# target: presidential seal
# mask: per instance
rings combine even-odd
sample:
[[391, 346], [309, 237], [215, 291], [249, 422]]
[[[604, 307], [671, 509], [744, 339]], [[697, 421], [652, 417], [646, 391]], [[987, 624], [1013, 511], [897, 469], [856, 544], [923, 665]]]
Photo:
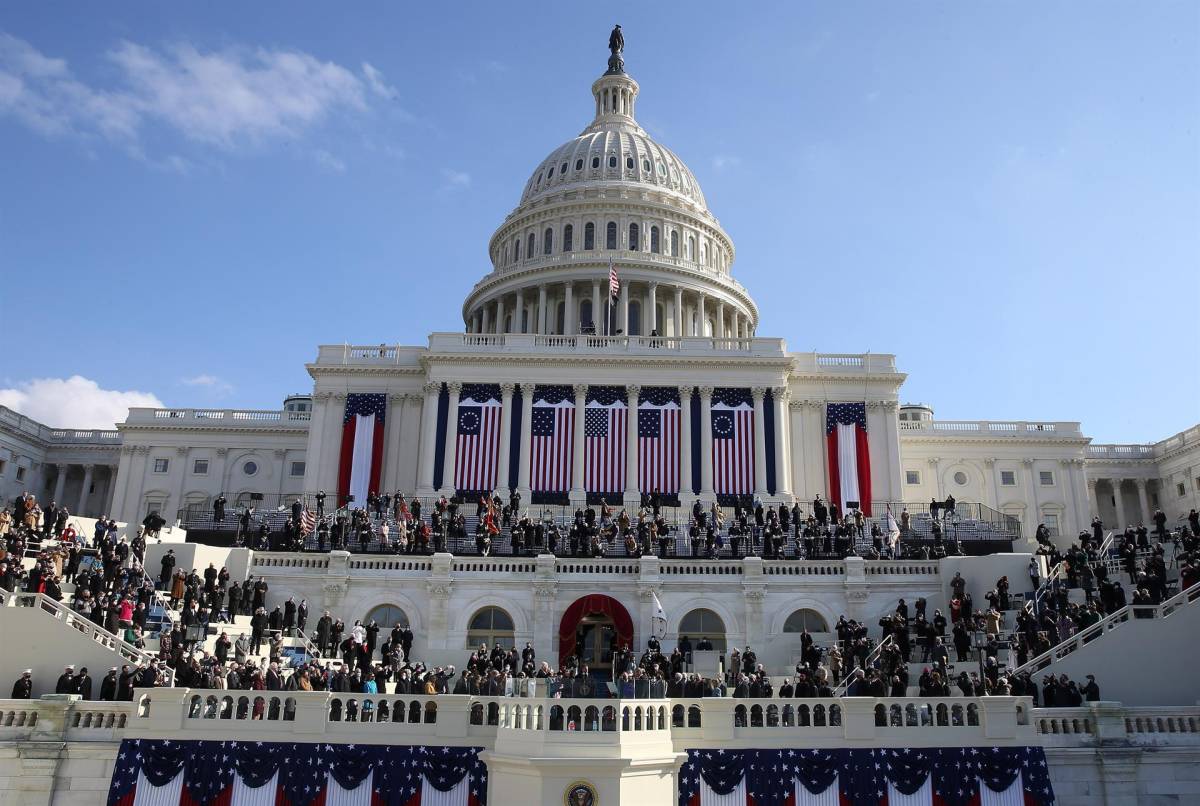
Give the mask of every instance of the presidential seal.
[[595, 788], [591, 783], [584, 781], [577, 781], [567, 787], [564, 794], [563, 806], [599, 806], [599, 799]]

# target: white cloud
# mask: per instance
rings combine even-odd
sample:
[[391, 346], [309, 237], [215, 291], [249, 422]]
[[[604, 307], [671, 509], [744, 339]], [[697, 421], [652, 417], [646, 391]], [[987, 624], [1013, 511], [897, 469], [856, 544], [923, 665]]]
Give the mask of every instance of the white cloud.
[[382, 72], [369, 63], [363, 62], [362, 69], [368, 85], [375, 94], [389, 100], [393, 100], [398, 97], [398, 91], [386, 82]]
[[318, 149], [313, 152], [313, 157], [317, 164], [329, 172], [339, 174], [345, 173], [346, 169], [345, 162], [331, 153], [323, 149]]
[[471, 177], [469, 173], [447, 168], [442, 171], [444, 183], [443, 190], [453, 190], [470, 188], [471, 182]]
[[156, 395], [147, 392], [111, 390], [102, 389], [96, 382], [78, 375], [67, 378], [40, 378], [21, 383], [12, 388], [0, 388], [0, 403], [44, 424], [54, 427], [88, 429], [112, 429], [116, 423], [126, 420], [129, 407], [162, 407], [163, 403]]
[[393, 98], [395, 93], [376, 68], [363, 63], [365, 81], [347, 68], [295, 50], [233, 48], [205, 53], [185, 42], [158, 50], [126, 40], [106, 55], [117, 70], [118, 84], [110, 89], [93, 86], [73, 77], [66, 60], [46, 56], [27, 42], [0, 32], [0, 115], [11, 115], [33, 129], [47, 135], [97, 136], [129, 146], [138, 142], [151, 122], [165, 125], [188, 140], [229, 149], [274, 138], [294, 138], [340, 111], [362, 112], [367, 109], [366, 92]]
[[207, 389], [216, 394], [224, 395], [233, 392], [233, 385], [217, 376], [206, 374], [200, 374], [192, 377], [182, 379], [181, 383], [187, 386], [196, 387]]
[[741, 158], [733, 155], [717, 155], [712, 158], [712, 164], [714, 169], [720, 171], [726, 168], [735, 168], [741, 165]]

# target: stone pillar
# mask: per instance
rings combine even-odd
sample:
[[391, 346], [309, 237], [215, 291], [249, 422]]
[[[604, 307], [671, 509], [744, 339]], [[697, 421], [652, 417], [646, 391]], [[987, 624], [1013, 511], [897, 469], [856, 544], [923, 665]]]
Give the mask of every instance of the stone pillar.
[[539, 661], [546, 660], [554, 668], [558, 666], [554, 650], [554, 639], [557, 634], [557, 628], [554, 622], [554, 613], [557, 589], [557, 584], [554, 578], [554, 557], [550, 555], [541, 555], [537, 558], [538, 572], [533, 587], [534, 602], [533, 615], [533, 643], [536, 657]]
[[401, 441], [401, 430], [403, 426], [403, 414], [407, 395], [390, 392], [387, 396], [388, 408], [385, 423], [383, 462], [379, 493], [396, 490], [399, 486], [398, 478], [400, 465]]
[[803, 500], [808, 500], [809, 491], [807, 481], [805, 457], [805, 432], [803, 422], [803, 416], [805, 401], [789, 401], [787, 406], [789, 418], [788, 441], [787, 451], [789, 460], [791, 464], [791, 492], [794, 497]]
[[701, 490], [700, 494], [706, 502], [711, 502], [715, 496], [713, 486], [712, 440], [711, 400], [714, 389], [710, 386], [700, 386], [699, 391], [701, 402], [701, 455], [699, 459], [701, 466]]
[[522, 288], [516, 291], [516, 299], [514, 313], [514, 323], [513, 332], [518, 333], [526, 333], [523, 321], [525, 312], [524, 289]]
[[697, 309], [694, 336], [702, 337], [706, 335], [705, 330], [705, 320], [706, 316], [705, 309], [705, 295], [699, 292], [698, 296]]
[[537, 333], [543, 335], [548, 333], [546, 312], [547, 302], [547, 287], [543, 284], [538, 286], [538, 303], [537, 326]]
[[726, 334], [724, 323], [725, 307], [723, 301], [718, 301], [716, 308], [716, 313], [713, 334], [715, 338], [724, 338]]
[[495, 301], [496, 313], [496, 332], [499, 334], [510, 332], [505, 324], [505, 305], [502, 297], [498, 297]]
[[575, 322], [576, 317], [574, 314], [575, 307], [573, 289], [573, 283], [567, 281], [564, 285], [564, 334], [573, 335], [578, 332]]
[[629, 336], [629, 301], [630, 293], [628, 280], [622, 280], [620, 285], [619, 310], [618, 322], [622, 335]]
[[1148, 524], [1151, 520], [1152, 513], [1149, 506], [1147, 483], [1146, 479], [1135, 479], [1138, 494], [1140, 511], [1137, 519], [1140, 524]]
[[[660, 336], [665, 334], [659, 329], [659, 323], [657, 319], [657, 283], [653, 282], [648, 285], [648, 298], [647, 303], [649, 320], [649, 325], [647, 333], [657, 332]], [[665, 331], [665, 323], [663, 329]]]
[[604, 315], [604, 307], [602, 303], [601, 290], [601, 285], [599, 280], [594, 280], [592, 284], [592, 324], [596, 335], [604, 335], [604, 324], [599, 321], [600, 317]]
[[509, 483], [509, 469], [511, 453], [511, 436], [512, 396], [515, 385], [510, 382], [500, 383], [501, 393], [501, 414], [496, 487], [506, 493], [511, 490]]
[[766, 467], [764, 402], [765, 388], [761, 387], [753, 387], [752, 392], [754, 407], [753, 419], [754, 427], [754, 481], [755, 495], [763, 499], [768, 498]]
[[448, 604], [451, 594], [453, 582], [449, 577], [449, 570], [452, 559], [450, 554], [435, 554], [433, 561], [432, 578], [426, 582], [426, 586], [429, 604], [429, 619], [427, 633], [427, 644], [430, 649], [444, 650], [448, 648], [449, 640], [449, 626]]
[[490, 312], [490, 308], [486, 302], [481, 304], [481, 333], [489, 333], [491, 329]]
[[[887, 475], [889, 483], [889, 501], [903, 502], [904, 498], [902, 482], [902, 463], [899, 434], [898, 413], [899, 403], [895, 400], [882, 402], [884, 429], [888, 454]], [[878, 499], [877, 494], [872, 494], [874, 498]]]
[[626, 506], [635, 508], [640, 504], [639, 491], [641, 489], [638, 475], [638, 409], [640, 386], [636, 385], [628, 385], [626, 389], [627, 395], [626, 458], [625, 500]]
[[575, 395], [574, 422], [572, 448], [572, 460], [570, 500], [574, 504], [585, 501], [586, 497], [584, 486], [584, 463], [585, 449], [584, 425], [586, 405], [587, 384], [575, 384], [573, 388]]
[[682, 296], [683, 292], [681, 287], [675, 285], [674, 290], [674, 308], [673, 312], [674, 324], [674, 336], [677, 338], [684, 336], [683, 313], [683, 303]]
[[[83, 465], [84, 471], [84, 476], [80, 493], [78, 504], [75, 511], [76, 515], [83, 516], [87, 514], [87, 508], [95, 466], [91, 464]], [[182, 508], [182, 498], [177, 503], [179, 508]], [[183, 469], [186, 474], [186, 468]]]
[[1126, 526], [1130, 525], [1128, 520], [1122, 493], [1122, 489], [1123, 479], [1113, 478], [1111, 481], [1116, 510], [1117, 522], [1113, 527], [1119, 531], [1123, 530]]
[[449, 393], [449, 400], [444, 453], [443, 471], [441, 488], [443, 492], [449, 488], [451, 497], [456, 490], [455, 477], [456, 450], [457, 444], [456, 433], [458, 417], [458, 408], [462, 386], [462, 382], [449, 382], [447, 386]]
[[1097, 494], [1096, 490], [1097, 486], [1097, 479], [1093, 478], [1086, 478], [1087, 492], [1087, 497], [1090, 510], [1089, 517], [1086, 519], [1087, 523], [1084, 528], [1090, 528], [1091, 518], [1099, 516], [1099, 508]]
[[[1151, 801], [1139, 793], [1139, 768], [1144, 750], [1140, 747], [1105, 746], [1097, 748], [1094, 752], [1099, 756], [1098, 762], [1103, 788], [1103, 804], [1133, 804]], [[1181, 796], [1181, 803], [1189, 797]]]
[[681, 412], [680, 422], [681, 426], [679, 443], [680, 447], [680, 491], [681, 505], [685, 495], [689, 497], [694, 495], [692, 463], [691, 416], [692, 411], [691, 402], [694, 387], [684, 386], [679, 389]]
[[56, 505], [62, 505], [67, 474], [69, 465], [64, 463], [56, 463], [55, 466], [57, 473], [53, 497], [52, 500]]
[[531, 422], [534, 391], [534, 384], [524, 382], [521, 386], [522, 396], [522, 412], [519, 454], [518, 483], [517, 490], [524, 502], [529, 502], [531, 498], [530, 474], [531, 430]]
[[787, 387], [775, 387], [773, 391], [775, 430], [774, 441], [775, 451], [776, 497], [783, 501], [792, 498], [790, 421], [789, 414], [789, 391]]
[[440, 394], [441, 383], [425, 383], [423, 388], [425, 393], [421, 419], [421, 438], [419, 454], [419, 467], [417, 491], [418, 497], [429, 497], [433, 492], [433, 480], [435, 459], [438, 398]]

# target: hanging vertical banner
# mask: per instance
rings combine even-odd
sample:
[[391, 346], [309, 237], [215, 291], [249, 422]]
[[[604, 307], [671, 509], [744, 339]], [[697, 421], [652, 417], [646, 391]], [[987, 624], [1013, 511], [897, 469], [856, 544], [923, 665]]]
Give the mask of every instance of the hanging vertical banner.
[[639, 487], [643, 494], [658, 492], [665, 495], [677, 495], [680, 490], [680, 467], [681, 411], [678, 387], [644, 387], [641, 392], [638, 407], [638, 453]]
[[586, 493], [619, 494], [625, 490], [626, 444], [628, 412], [625, 388], [617, 386], [589, 386], [585, 408], [585, 472], [584, 485]]
[[456, 431], [456, 453], [454, 486], [457, 491], [490, 492], [496, 488], [499, 451], [501, 412], [500, 388], [498, 384], [465, 384], [461, 390]]
[[745, 388], [716, 388], [713, 393], [711, 407], [713, 485], [717, 495], [747, 495], [753, 493], [755, 473], [754, 458], [754, 415], [753, 402], [750, 390]]
[[846, 502], [857, 502], [860, 509], [869, 516], [871, 511], [871, 475], [865, 402], [851, 403], [827, 403], [826, 427], [829, 481], [829, 498], [846, 512]]
[[572, 454], [575, 410], [573, 388], [566, 385], [535, 386], [530, 427], [530, 481], [532, 490], [538, 492], [566, 492], [570, 490], [572, 473]]
[[347, 395], [344, 417], [338, 479], [339, 507], [352, 495], [357, 506], [364, 507], [369, 492], [378, 492], [380, 480], [384, 442], [384, 426], [387, 404], [386, 395], [382, 393], [353, 393]]

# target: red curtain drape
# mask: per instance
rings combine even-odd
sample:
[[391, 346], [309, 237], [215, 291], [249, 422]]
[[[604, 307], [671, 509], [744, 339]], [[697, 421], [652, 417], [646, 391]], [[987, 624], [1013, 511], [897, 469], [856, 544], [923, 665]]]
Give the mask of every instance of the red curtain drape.
[[632, 619], [625, 607], [612, 597], [601, 594], [591, 594], [577, 600], [568, 607], [560, 623], [559, 638], [559, 654], [560, 664], [574, 653], [576, 641], [576, 629], [583, 618], [588, 615], [598, 613], [612, 618], [620, 642], [632, 648], [634, 635]]

